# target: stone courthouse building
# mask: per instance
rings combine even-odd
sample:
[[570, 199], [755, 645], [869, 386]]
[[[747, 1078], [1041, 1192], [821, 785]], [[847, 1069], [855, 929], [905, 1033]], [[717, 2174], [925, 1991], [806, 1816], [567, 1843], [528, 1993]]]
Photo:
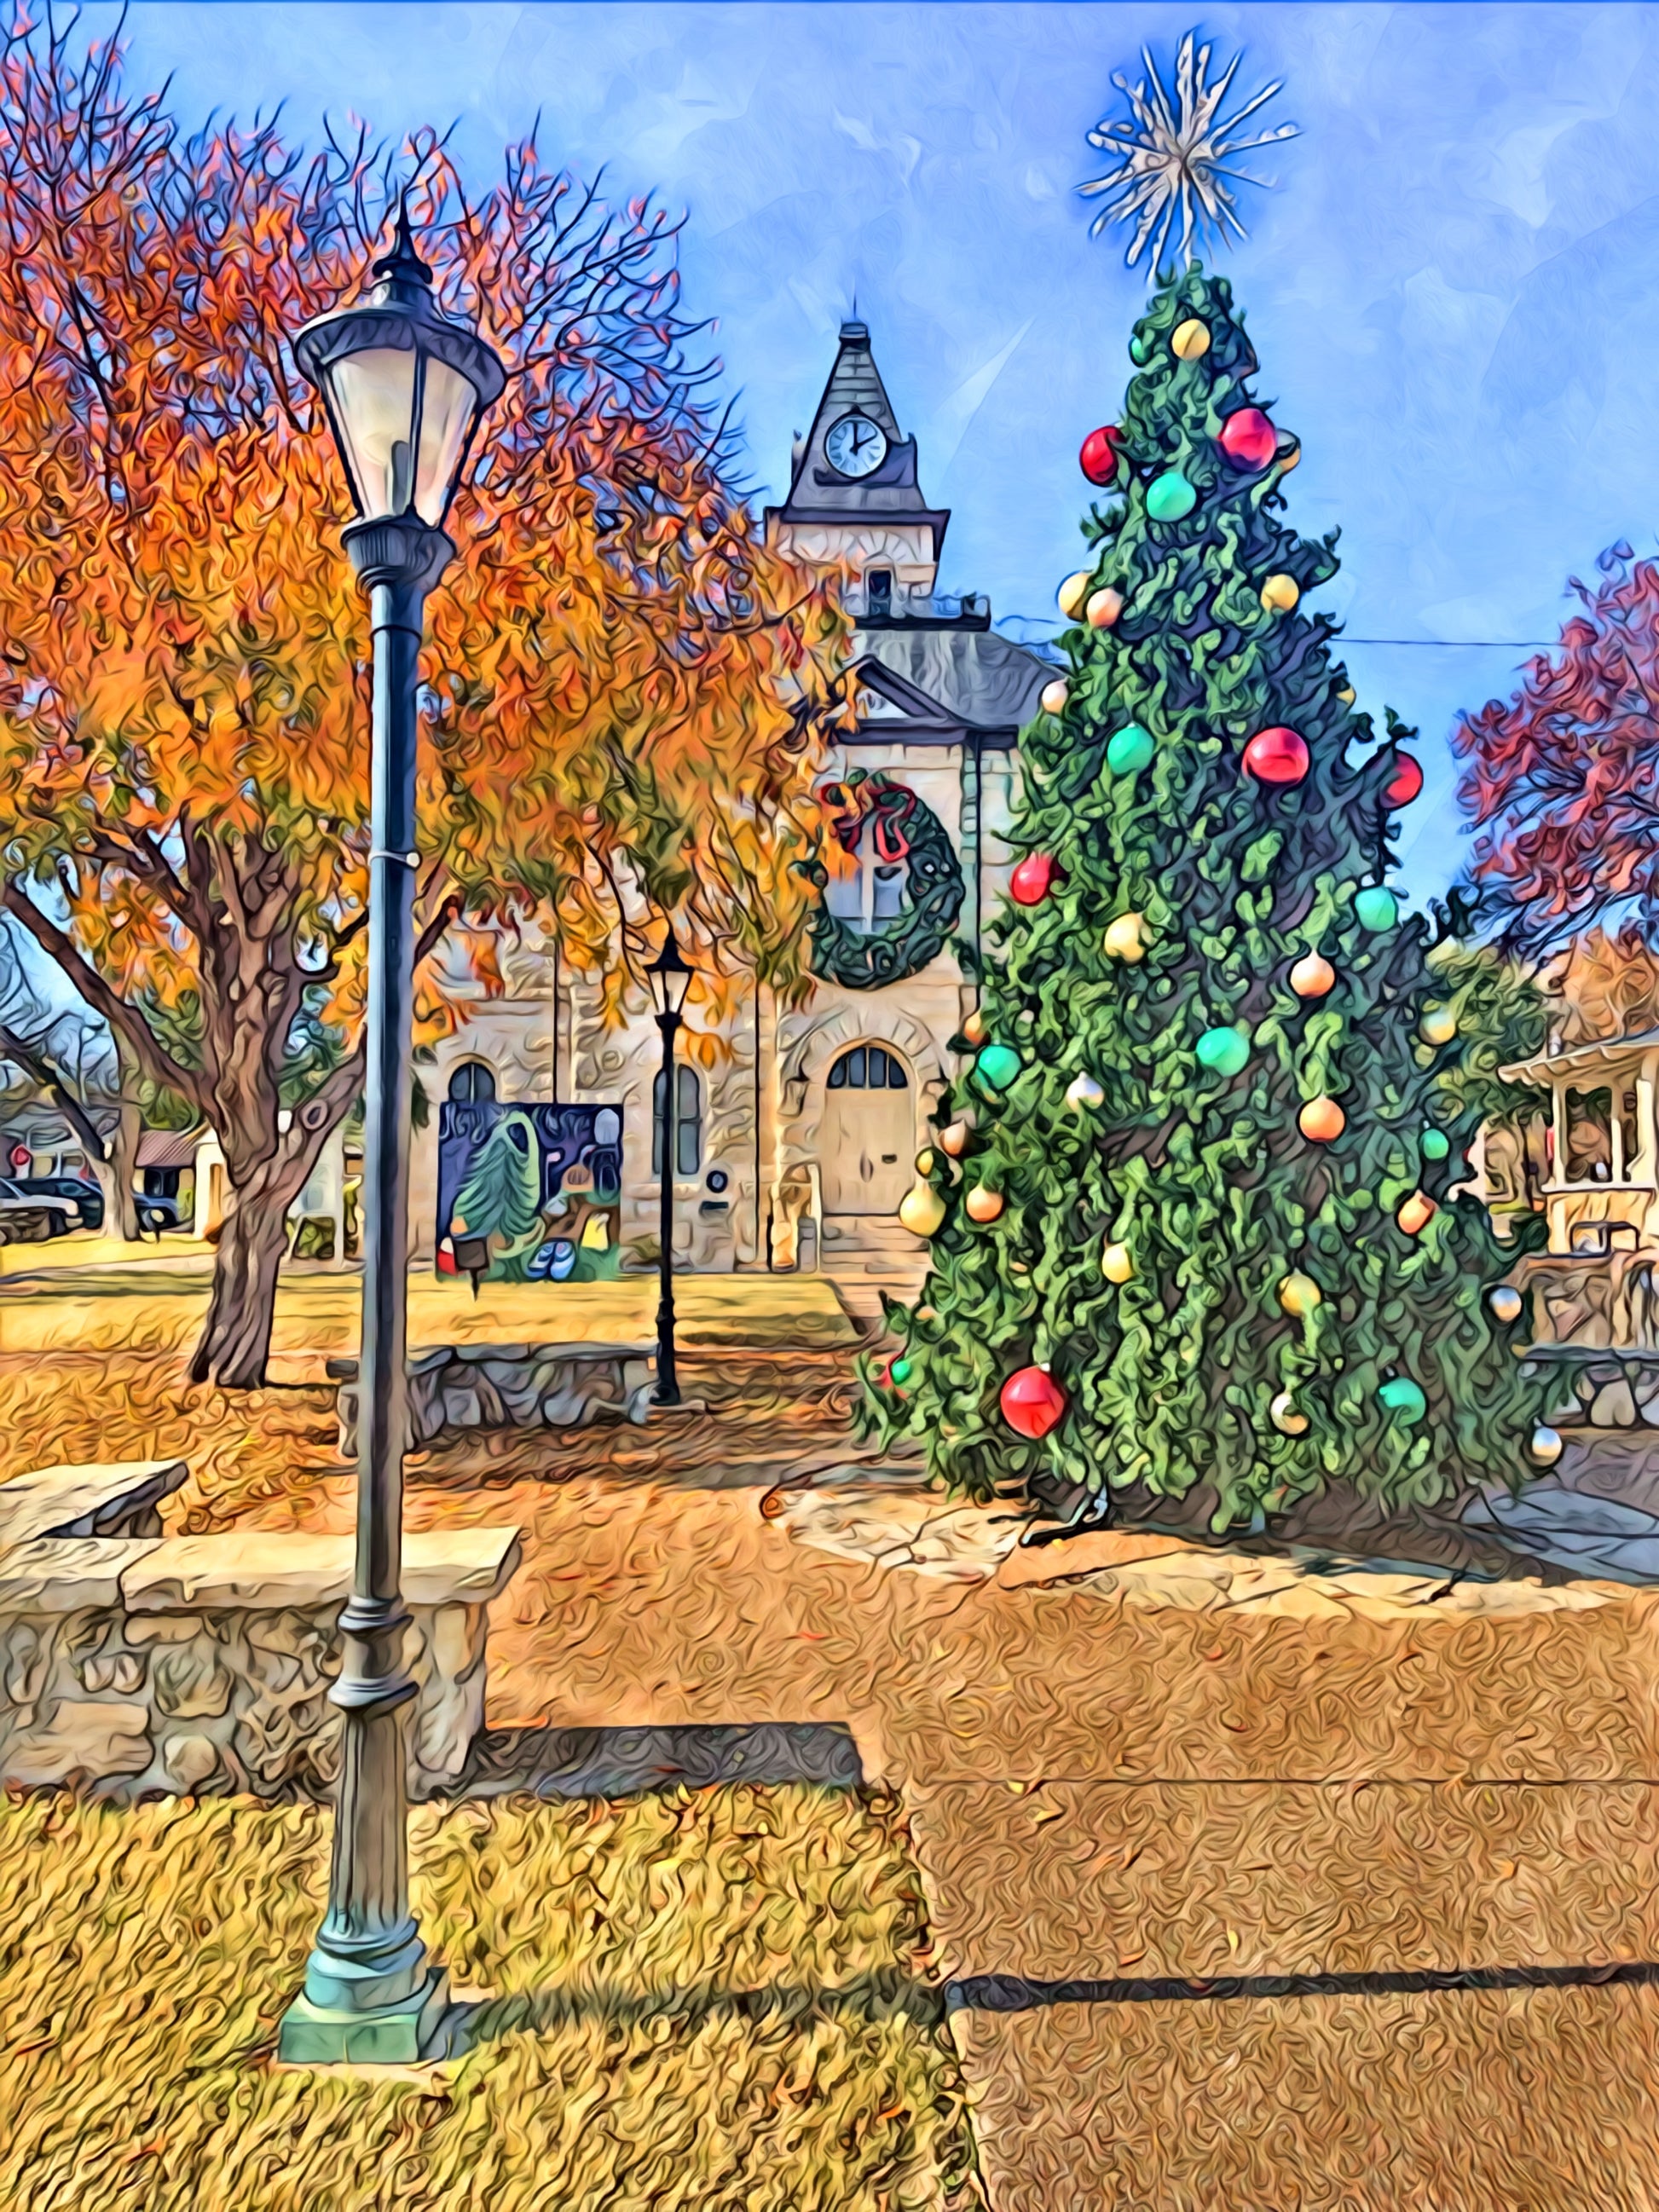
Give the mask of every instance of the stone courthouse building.
[[[949, 940], [975, 941], [1004, 885], [1016, 741], [1053, 669], [1035, 653], [995, 634], [983, 599], [941, 599], [935, 587], [950, 514], [925, 500], [915, 441], [902, 433], [861, 322], [848, 322], [807, 436], [796, 439], [787, 498], [764, 515], [769, 539], [808, 562], [843, 564], [853, 574], [859, 721], [827, 763], [818, 788], [830, 807], [838, 852], [813, 950], [817, 986], [805, 1008], [785, 1012], [760, 989], [731, 1023], [718, 1069], [679, 1068], [676, 1182], [678, 1258], [696, 1269], [811, 1267], [890, 1244], [929, 1112], [950, 1070], [948, 1043], [971, 1002]], [[622, 1120], [622, 1245], [656, 1235], [659, 1137], [654, 1127], [659, 1036], [647, 1013], [622, 1030], [603, 1025], [594, 985], [560, 967], [551, 946], [511, 941], [501, 950], [505, 994], [483, 1003], [419, 1074], [435, 1109], [415, 1140], [415, 1249], [432, 1255], [438, 1239], [438, 1147], [443, 1103], [551, 1101], [616, 1108]]]

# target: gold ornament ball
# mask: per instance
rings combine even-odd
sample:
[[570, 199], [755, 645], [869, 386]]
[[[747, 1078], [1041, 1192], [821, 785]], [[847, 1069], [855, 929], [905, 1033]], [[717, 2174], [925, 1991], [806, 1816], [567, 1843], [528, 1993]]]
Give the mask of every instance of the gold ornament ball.
[[945, 1127], [940, 1133], [939, 1141], [941, 1148], [951, 1158], [960, 1158], [966, 1151], [971, 1136], [971, 1127], [966, 1121], [959, 1120]]
[[1299, 465], [1302, 451], [1299, 441], [1291, 445], [1279, 457], [1278, 465], [1280, 475], [1288, 473]]
[[925, 1304], [917, 1307], [915, 1310], [915, 1316], [917, 1320], [924, 1322], [932, 1322], [937, 1318], [936, 1310], [930, 1305]]
[[1116, 918], [1104, 933], [1103, 949], [1109, 956], [1134, 963], [1144, 957], [1146, 948], [1142, 938], [1144, 915], [1130, 911]]
[[1357, 692], [1351, 687], [1344, 687], [1338, 691], [1337, 697], [1345, 704], [1352, 705], [1357, 702]]
[[1060, 612], [1069, 620], [1075, 620], [1082, 610], [1092, 583], [1092, 574], [1089, 571], [1079, 571], [1067, 577], [1057, 593], [1057, 603]]
[[970, 1218], [981, 1224], [992, 1223], [1000, 1218], [1005, 1208], [1005, 1200], [1001, 1193], [982, 1185], [976, 1185], [968, 1193], [965, 1201], [965, 1208]]
[[1198, 319], [1188, 319], [1176, 326], [1170, 339], [1171, 351], [1182, 361], [1195, 360], [1202, 357], [1209, 349], [1211, 340], [1207, 327]]
[[944, 1200], [929, 1184], [918, 1184], [908, 1192], [898, 1208], [898, 1218], [902, 1225], [917, 1237], [930, 1237], [935, 1234], [945, 1218], [946, 1209]]
[[1510, 1325], [1521, 1316], [1524, 1302], [1522, 1294], [1512, 1285], [1500, 1284], [1493, 1287], [1488, 1297], [1489, 1308], [1497, 1320], [1504, 1326]]
[[1069, 696], [1069, 687], [1066, 679], [1056, 678], [1047, 684], [1041, 691], [1039, 702], [1042, 711], [1051, 716], [1057, 717], [1063, 714]]
[[1280, 573], [1268, 576], [1262, 586], [1260, 595], [1261, 606], [1267, 611], [1289, 611], [1294, 610], [1299, 601], [1300, 589], [1295, 580], [1288, 574]]
[[1287, 1436], [1297, 1436], [1305, 1432], [1310, 1425], [1309, 1417], [1297, 1407], [1292, 1395], [1286, 1390], [1276, 1395], [1271, 1402], [1269, 1412], [1274, 1426]]
[[1530, 1453], [1534, 1462], [1541, 1466], [1553, 1465], [1561, 1455], [1564, 1447], [1563, 1439], [1556, 1430], [1547, 1425], [1540, 1425], [1535, 1428], [1530, 1441]]
[[1102, 1273], [1107, 1280], [1117, 1285], [1125, 1284], [1132, 1279], [1135, 1272], [1132, 1255], [1127, 1246], [1121, 1242], [1112, 1242], [1104, 1246], [1102, 1256]]
[[1296, 1271], [1286, 1276], [1279, 1287], [1279, 1301], [1284, 1311], [1293, 1317], [1304, 1317], [1315, 1310], [1322, 1302], [1322, 1293], [1318, 1284], [1304, 1273]]
[[977, 1048], [985, 1042], [988, 1033], [986, 1024], [979, 1012], [975, 1010], [967, 1017], [962, 1025], [962, 1034], [969, 1045]]
[[916, 1156], [915, 1165], [918, 1174], [924, 1177], [930, 1176], [935, 1164], [934, 1155], [931, 1149], [924, 1149]]
[[1100, 629], [1109, 627], [1115, 623], [1121, 611], [1124, 602], [1121, 593], [1111, 587], [1103, 587], [1090, 595], [1085, 611], [1086, 621], [1091, 627]]
[[1449, 1043], [1456, 1036], [1458, 1025], [1455, 1012], [1449, 1006], [1437, 1006], [1425, 1010], [1420, 1023], [1420, 1034], [1426, 1042], [1437, 1047]]

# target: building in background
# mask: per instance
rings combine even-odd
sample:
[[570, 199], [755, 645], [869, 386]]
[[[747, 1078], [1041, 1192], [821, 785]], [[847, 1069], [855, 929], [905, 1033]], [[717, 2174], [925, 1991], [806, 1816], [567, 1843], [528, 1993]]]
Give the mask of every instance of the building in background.
[[[892, 1219], [951, 1065], [949, 1045], [971, 1002], [971, 990], [948, 945], [957, 934], [973, 945], [1006, 881], [1015, 745], [1053, 669], [1033, 652], [996, 634], [984, 599], [942, 599], [935, 586], [950, 513], [927, 505], [915, 441], [902, 434], [875, 362], [866, 325], [848, 321], [808, 434], [796, 440], [788, 495], [764, 518], [769, 541], [799, 558], [851, 577], [858, 726], [840, 739], [818, 786], [826, 810], [824, 902], [813, 940], [817, 989], [804, 1009], [781, 1012], [761, 989], [726, 1028], [714, 1068], [683, 1064], [677, 1073], [677, 1257], [691, 1268], [838, 1267], [877, 1269], [901, 1231]], [[617, 1234], [641, 1255], [654, 1245], [660, 1165], [659, 1035], [646, 1010], [620, 1030], [600, 1020], [598, 986], [561, 969], [554, 946], [525, 935], [501, 944], [503, 995], [484, 1001], [418, 1072], [431, 1109], [415, 1139], [411, 1229], [417, 1254], [435, 1255], [443, 1109], [547, 1101], [619, 1109], [623, 1152]]]

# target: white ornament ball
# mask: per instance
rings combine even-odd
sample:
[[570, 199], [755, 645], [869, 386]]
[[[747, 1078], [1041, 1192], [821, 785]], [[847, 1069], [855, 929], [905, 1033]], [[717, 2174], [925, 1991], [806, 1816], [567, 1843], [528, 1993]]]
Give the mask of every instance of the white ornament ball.
[[1310, 1426], [1310, 1418], [1297, 1407], [1291, 1394], [1287, 1391], [1278, 1394], [1270, 1403], [1269, 1413], [1274, 1425], [1284, 1434], [1296, 1436], [1304, 1433]]
[[1546, 1425], [1540, 1425], [1534, 1429], [1530, 1444], [1531, 1457], [1540, 1466], [1551, 1466], [1560, 1458], [1564, 1447], [1563, 1439], [1556, 1430]]
[[1511, 1285], [1501, 1284], [1492, 1289], [1488, 1297], [1490, 1310], [1499, 1322], [1506, 1326], [1514, 1322], [1521, 1315], [1524, 1303], [1521, 1293]]
[[1057, 678], [1047, 684], [1041, 691], [1039, 702], [1042, 711], [1049, 715], [1057, 717], [1063, 714], [1069, 696], [1069, 688], [1066, 679]]
[[1103, 1086], [1085, 1072], [1079, 1074], [1068, 1087], [1065, 1094], [1066, 1103], [1075, 1111], [1097, 1109], [1103, 1103], [1105, 1094]]

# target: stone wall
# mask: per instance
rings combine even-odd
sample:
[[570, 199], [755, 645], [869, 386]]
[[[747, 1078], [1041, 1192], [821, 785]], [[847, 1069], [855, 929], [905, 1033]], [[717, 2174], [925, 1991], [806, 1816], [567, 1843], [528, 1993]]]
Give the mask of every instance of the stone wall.
[[[0, 1782], [25, 1786], [66, 1784], [127, 1801], [149, 1794], [244, 1792], [266, 1796], [321, 1794], [335, 1779], [342, 1717], [326, 1694], [339, 1666], [338, 1616], [351, 1585], [351, 1538], [270, 1533], [172, 1539], [144, 1534], [26, 1534], [7, 1545], [10, 1485], [0, 1486]], [[459, 1777], [483, 1718], [488, 1608], [519, 1563], [516, 1530], [472, 1529], [406, 1537], [404, 1585], [410, 1618], [403, 1657], [417, 1686], [408, 1729], [410, 1791], [426, 1796]], [[30, 1477], [15, 1486], [25, 1504]]]

